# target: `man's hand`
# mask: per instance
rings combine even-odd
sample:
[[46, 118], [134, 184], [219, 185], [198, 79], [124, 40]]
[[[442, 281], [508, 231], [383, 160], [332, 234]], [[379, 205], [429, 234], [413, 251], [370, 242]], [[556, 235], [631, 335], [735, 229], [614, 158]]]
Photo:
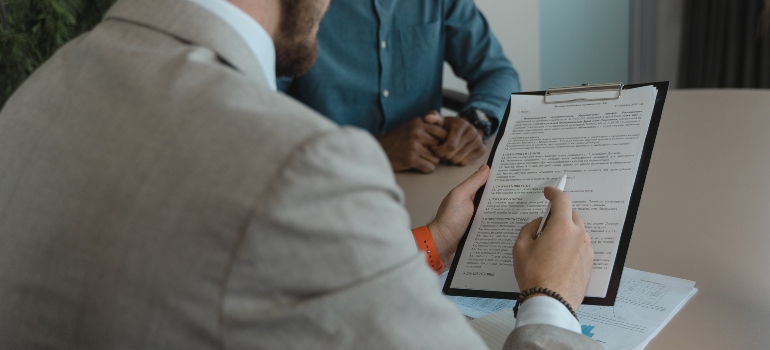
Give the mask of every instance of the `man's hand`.
[[[466, 120], [461, 118], [451, 118], [443, 118], [443, 124], [448, 133], [446, 139], [440, 144], [432, 147], [433, 153], [440, 158], [456, 165], [464, 166], [484, 155], [485, 147], [483, 141], [483, 133]], [[438, 113], [434, 111], [429, 115]]]
[[440, 258], [446, 267], [449, 267], [459, 242], [466, 230], [468, 226], [474, 210], [474, 201], [475, 195], [479, 188], [487, 182], [490, 169], [485, 163], [471, 176], [449, 192], [440, 205], [435, 219], [427, 225], [433, 237]]
[[377, 139], [385, 151], [395, 172], [414, 169], [424, 173], [429, 173], [433, 172], [440, 160], [431, 150], [430, 148], [437, 145], [446, 138], [447, 132], [442, 126], [442, 119], [435, 116], [431, 116], [424, 119], [416, 118], [409, 122], [384, 135], [378, 136]]
[[546, 187], [544, 191], [545, 197], [551, 201], [550, 218], [540, 237], [536, 237], [536, 232], [542, 218], [534, 220], [523, 227], [513, 247], [514, 273], [521, 291], [535, 287], [542, 287], [550, 289], [562, 295], [576, 311], [582, 302], [590, 278], [594, 254], [589, 236], [585, 230], [582, 219], [571, 207], [571, 199], [567, 194], [553, 187]]

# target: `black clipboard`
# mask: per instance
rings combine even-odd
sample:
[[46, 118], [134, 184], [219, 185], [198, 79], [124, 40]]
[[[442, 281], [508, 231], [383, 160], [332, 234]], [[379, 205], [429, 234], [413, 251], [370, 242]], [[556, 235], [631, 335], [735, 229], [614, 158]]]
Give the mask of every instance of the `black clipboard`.
[[[521, 95], [530, 95], [543, 96], [543, 103], [563, 103], [579, 101], [586, 99], [561, 100], [557, 102], [548, 99], [573, 93], [605, 91], [617, 94], [600, 100], [617, 99], [622, 98], [622, 91], [651, 85], [658, 89], [647, 134], [644, 143], [635, 180], [633, 186], [625, 221], [621, 233], [610, 279], [605, 297], [586, 297], [581, 304], [609, 306], [614, 305], [618, 290], [642, 194], [656, 138], [669, 85], [668, 81], [651, 83], [623, 85], [619, 83], [615, 84], [584, 85], [572, 87], [555, 88], [545, 91], [514, 93]], [[516, 300], [520, 293], [512, 292], [489, 291], [468, 289], [450, 288], [471, 227], [470, 223], [459, 245], [442, 291], [447, 295]], [[497, 133], [487, 164], [491, 167], [499, 143], [503, 136], [502, 132]], [[477, 193], [474, 202], [474, 211], [471, 224], [475, 218], [485, 186], [481, 186]], [[505, 130], [510, 112], [510, 102], [498, 129]]]

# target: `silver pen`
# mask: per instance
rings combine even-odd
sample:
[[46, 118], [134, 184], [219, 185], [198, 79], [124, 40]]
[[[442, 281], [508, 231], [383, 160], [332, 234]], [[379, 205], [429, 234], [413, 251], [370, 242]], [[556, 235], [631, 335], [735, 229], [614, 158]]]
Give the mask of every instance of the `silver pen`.
[[[550, 213], [551, 205], [550, 201], [549, 201], [544, 212], [543, 217], [539, 226], [536, 236], [539, 237], [545, 225], [548, 220]], [[566, 183], [567, 178], [567, 174], [564, 174], [558, 182], [556, 186], [559, 190], [564, 191]]]

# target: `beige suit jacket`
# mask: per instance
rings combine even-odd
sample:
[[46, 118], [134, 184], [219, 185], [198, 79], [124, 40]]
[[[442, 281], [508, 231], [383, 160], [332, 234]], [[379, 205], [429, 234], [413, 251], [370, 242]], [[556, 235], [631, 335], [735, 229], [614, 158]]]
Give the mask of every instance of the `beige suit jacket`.
[[[486, 346], [453, 305], [440, 294], [436, 277], [414, 245], [402, 198], [384, 153], [366, 132], [338, 126], [287, 97], [268, 88], [257, 61], [235, 32], [217, 17], [184, 0], [120, 0], [97, 28], [63, 47], [18, 90], [0, 114], [0, 348], [5, 349], [365, 349], [369, 348], [474, 349]], [[512, 333], [511, 345], [537, 348], [538, 344], [594, 346], [586, 337], [550, 326], [529, 326]]]

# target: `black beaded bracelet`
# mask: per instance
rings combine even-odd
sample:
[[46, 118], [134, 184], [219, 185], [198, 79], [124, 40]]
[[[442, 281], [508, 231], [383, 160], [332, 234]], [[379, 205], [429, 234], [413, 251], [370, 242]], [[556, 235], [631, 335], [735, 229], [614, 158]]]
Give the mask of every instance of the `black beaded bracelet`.
[[561, 295], [554, 291], [547, 288], [539, 287], [533, 287], [520, 292], [519, 297], [517, 298], [515, 306], [513, 308], [514, 317], [517, 317], [519, 306], [523, 303], [524, 299], [533, 294], [544, 294], [557, 300], [563, 304], [577, 320], [578, 318], [576, 313], [570, 305]]

